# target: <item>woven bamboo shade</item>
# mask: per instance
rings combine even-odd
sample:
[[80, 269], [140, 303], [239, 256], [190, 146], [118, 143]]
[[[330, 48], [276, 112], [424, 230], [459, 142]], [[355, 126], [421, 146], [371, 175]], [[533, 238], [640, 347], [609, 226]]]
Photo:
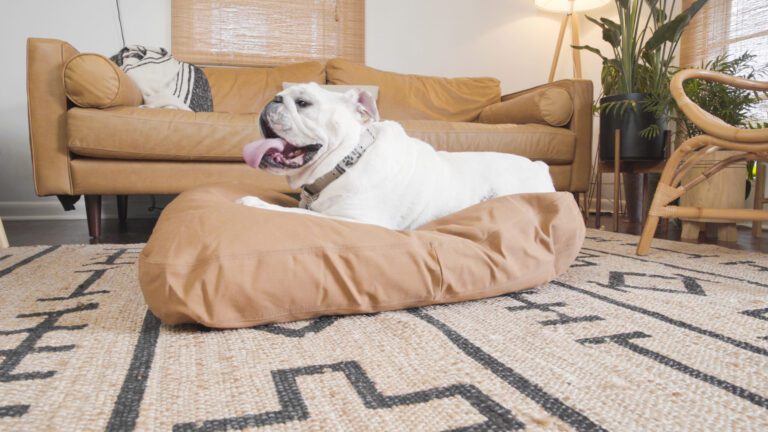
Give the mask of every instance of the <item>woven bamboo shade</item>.
[[[680, 64], [685, 67], [695, 67], [722, 54], [739, 55], [746, 51], [758, 56], [757, 62], [768, 62], [768, 0], [710, 0], [694, 18], [684, 33], [681, 41]], [[683, 0], [683, 8], [688, 8], [693, 0]]]
[[[753, 63], [757, 66], [768, 63], [768, 0], [710, 0], [694, 18], [685, 31], [681, 40], [680, 51], [680, 66], [685, 67], [698, 67], [719, 55], [727, 54], [732, 58], [740, 55], [747, 51], [756, 56]], [[751, 108], [749, 115], [753, 121], [762, 122], [768, 121], [768, 100], [763, 100]], [[693, 0], [683, 0], [683, 8], [688, 8]], [[766, 80], [765, 75], [757, 79]]]
[[172, 0], [172, 46], [174, 56], [181, 60], [196, 64], [242, 66], [273, 66], [314, 60], [323, 61], [337, 56], [358, 62], [364, 62], [364, 0]]

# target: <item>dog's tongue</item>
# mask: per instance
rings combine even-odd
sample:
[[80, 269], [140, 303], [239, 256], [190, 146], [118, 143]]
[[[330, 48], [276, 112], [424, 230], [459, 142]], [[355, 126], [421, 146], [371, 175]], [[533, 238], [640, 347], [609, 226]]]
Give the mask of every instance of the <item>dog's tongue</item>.
[[272, 149], [282, 152], [286, 145], [286, 141], [280, 138], [267, 138], [269, 139], [264, 139], [253, 142], [246, 145], [243, 150], [243, 156], [246, 163], [251, 167], [258, 168], [262, 159], [267, 152]]

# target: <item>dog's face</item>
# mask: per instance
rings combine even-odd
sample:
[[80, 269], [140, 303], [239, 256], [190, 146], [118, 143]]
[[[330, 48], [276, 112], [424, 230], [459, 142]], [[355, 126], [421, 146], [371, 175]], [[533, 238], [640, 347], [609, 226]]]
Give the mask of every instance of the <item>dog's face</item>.
[[244, 158], [250, 166], [264, 169], [274, 174], [288, 176], [291, 186], [297, 187], [310, 182], [329, 171], [356, 146], [365, 125], [369, 122], [378, 120], [378, 113], [373, 99], [368, 92], [353, 90], [343, 94], [326, 91], [315, 83], [293, 86], [279, 93], [264, 109], [260, 118], [260, 126], [265, 139], [246, 145], [244, 149]]

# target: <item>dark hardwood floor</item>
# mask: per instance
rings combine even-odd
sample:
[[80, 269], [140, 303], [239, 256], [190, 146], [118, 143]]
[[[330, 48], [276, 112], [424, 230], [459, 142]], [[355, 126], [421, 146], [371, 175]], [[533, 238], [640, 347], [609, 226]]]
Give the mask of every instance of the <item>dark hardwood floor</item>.
[[[703, 229], [698, 242], [694, 242], [684, 241], [690, 243], [714, 244], [732, 249], [763, 252], [768, 254], [768, 229], [768, 224], [764, 224], [764, 229], [761, 237], [753, 237], [751, 228], [743, 227], [738, 227], [738, 237], [736, 242], [720, 242], [715, 235], [707, 236]], [[670, 221], [668, 231], [666, 228], [666, 223], [662, 219], [654, 237], [668, 240], [681, 241], [681, 227], [679, 221]], [[619, 223], [619, 232], [629, 234], [640, 235], [643, 227], [640, 223], [634, 223], [625, 218], [620, 218]], [[602, 216], [601, 221], [602, 229], [613, 231], [613, 219], [609, 214]], [[587, 227], [591, 229], [595, 227], [594, 215], [591, 215], [588, 222]]]
[[[29, 221], [3, 221], [5, 226], [10, 246], [73, 244], [81, 244], [96, 243], [89, 238], [86, 220], [31, 220]], [[99, 243], [116, 243], [120, 244], [137, 243], [143, 243], [147, 241], [158, 219], [128, 219], [125, 223], [121, 223], [116, 219], [103, 219], [102, 224], [102, 237]]]
[[[85, 220], [37, 220], [33, 221], [4, 221], [7, 233], [11, 246], [70, 244], [85, 244], [94, 242], [88, 237], [87, 225]], [[155, 226], [157, 219], [128, 219], [123, 225], [116, 219], [105, 219], [102, 223], [102, 234], [101, 243], [116, 243], [121, 244], [146, 242]], [[768, 253], [768, 230], [764, 230], [762, 237], [758, 238], [752, 237], [750, 229], [741, 227], [738, 232], [738, 240], [732, 243], [718, 242], [716, 238], [706, 238], [702, 235], [699, 242], [716, 244], [726, 247], [743, 250], [757, 251]], [[665, 233], [663, 221], [655, 237], [680, 241], [680, 227], [672, 221], [669, 231]], [[620, 233], [639, 234], [643, 226], [622, 219], [619, 224]], [[608, 215], [603, 217], [601, 221], [605, 230], [613, 230], [612, 218]], [[593, 215], [588, 222], [588, 227], [594, 227]]]

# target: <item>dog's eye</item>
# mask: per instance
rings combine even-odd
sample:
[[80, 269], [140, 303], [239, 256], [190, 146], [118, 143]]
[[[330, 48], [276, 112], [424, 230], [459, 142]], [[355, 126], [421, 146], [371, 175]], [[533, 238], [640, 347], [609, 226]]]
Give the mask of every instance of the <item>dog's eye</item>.
[[313, 104], [303, 99], [296, 99], [295, 102], [296, 105], [301, 108], [305, 108], [310, 106]]

